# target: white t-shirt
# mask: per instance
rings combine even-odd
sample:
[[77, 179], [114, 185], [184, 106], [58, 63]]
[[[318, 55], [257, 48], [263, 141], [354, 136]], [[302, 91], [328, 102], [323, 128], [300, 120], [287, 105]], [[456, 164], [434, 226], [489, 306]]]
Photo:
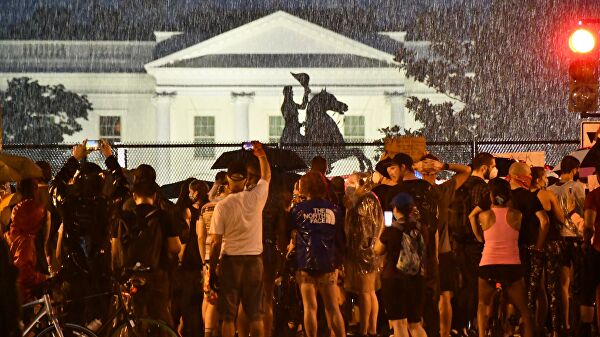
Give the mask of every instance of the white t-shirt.
[[209, 234], [218, 234], [223, 235], [221, 252], [221, 256], [226, 255], [257, 255], [261, 254], [263, 250], [262, 233], [262, 212], [268, 196], [269, 184], [266, 180], [261, 179], [256, 186], [252, 190], [231, 194], [216, 204], [212, 218]]

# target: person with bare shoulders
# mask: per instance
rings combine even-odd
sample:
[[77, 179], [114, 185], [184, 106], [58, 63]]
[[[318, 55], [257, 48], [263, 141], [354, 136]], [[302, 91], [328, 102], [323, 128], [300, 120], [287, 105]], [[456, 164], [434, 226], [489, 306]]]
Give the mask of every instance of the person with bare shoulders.
[[547, 317], [548, 303], [548, 299], [550, 301], [549, 306], [552, 331], [555, 335], [562, 336], [564, 329], [564, 315], [562, 315], [561, 281], [560, 279], [562, 263], [564, 251], [564, 244], [561, 235], [561, 230], [564, 225], [565, 218], [557, 197], [553, 192], [547, 189], [548, 181], [545, 168], [541, 167], [531, 167], [532, 179], [531, 192], [535, 193], [541, 203], [549, 218], [548, 233], [545, 241], [544, 250], [545, 255], [544, 266], [544, 282], [540, 283], [537, 322], [538, 326], [543, 326]]
[[478, 241], [485, 242], [479, 267], [478, 274], [478, 331], [480, 337], [485, 337], [489, 313], [489, 307], [494, 294], [496, 283], [501, 283], [506, 290], [510, 301], [516, 306], [522, 316], [524, 328], [524, 337], [534, 337], [534, 328], [532, 318], [527, 303], [527, 296], [525, 291], [524, 270], [522, 266], [519, 251], [519, 234], [523, 217], [522, 213], [516, 209], [508, 206], [511, 196], [511, 186], [506, 180], [496, 178], [490, 181], [488, 185], [490, 190], [491, 208], [478, 214], [471, 213], [470, 218], [477, 217], [479, 224], [475, 221], [471, 221], [473, 231]]

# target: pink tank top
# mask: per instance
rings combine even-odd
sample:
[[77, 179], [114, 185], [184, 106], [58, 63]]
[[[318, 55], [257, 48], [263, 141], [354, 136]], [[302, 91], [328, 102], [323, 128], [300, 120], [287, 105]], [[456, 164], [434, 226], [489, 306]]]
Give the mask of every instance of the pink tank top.
[[492, 265], [514, 265], [521, 264], [519, 253], [518, 242], [519, 232], [511, 227], [508, 223], [507, 218], [508, 208], [492, 208], [496, 219], [495, 224], [483, 232], [485, 242], [481, 260], [479, 266]]

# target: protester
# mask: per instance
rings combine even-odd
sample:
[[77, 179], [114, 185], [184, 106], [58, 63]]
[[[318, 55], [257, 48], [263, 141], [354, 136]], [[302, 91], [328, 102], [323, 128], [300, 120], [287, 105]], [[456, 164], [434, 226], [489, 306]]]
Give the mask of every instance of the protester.
[[[219, 283], [219, 312], [223, 322], [221, 336], [226, 337], [233, 337], [235, 333], [235, 320], [240, 302], [246, 315], [250, 321], [250, 333], [252, 337], [264, 335], [264, 327], [262, 319], [263, 311], [263, 268], [261, 254], [263, 250], [262, 233], [262, 213], [268, 194], [268, 185], [271, 178], [270, 167], [261, 143], [252, 141], [254, 155], [260, 160], [261, 178], [254, 189], [250, 191], [244, 191], [247, 178], [247, 169], [242, 163], [234, 163], [228, 168], [227, 175], [231, 193], [227, 198], [218, 203], [214, 210], [210, 228], [211, 242], [210, 281], [214, 289]], [[217, 283], [217, 265], [219, 265], [220, 276]]]
[[208, 186], [203, 181], [192, 179], [187, 183], [182, 184], [180, 194], [176, 206], [182, 208], [185, 213], [184, 216], [186, 226], [180, 235], [182, 246], [180, 253], [180, 264], [177, 275], [174, 281], [180, 286], [178, 294], [179, 304], [179, 312], [175, 313], [175, 305], [173, 305], [173, 315], [176, 325], [179, 321], [179, 317], [181, 317], [182, 323], [180, 330], [182, 335], [187, 337], [202, 336], [203, 330], [202, 317], [198, 313], [202, 311], [203, 291], [202, 283], [203, 261], [200, 254], [199, 236], [197, 232], [197, 225], [199, 221], [201, 207], [206, 203], [208, 196]]
[[548, 233], [546, 238], [544, 250], [545, 256], [543, 273], [545, 282], [540, 284], [538, 307], [539, 313], [537, 319], [537, 326], [543, 326], [547, 317], [548, 300], [549, 302], [551, 330], [558, 336], [562, 336], [564, 332], [564, 316], [562, 313], [560, 274], [564, 250], [564, 246], [560, 231], [563, 226], [565, 220], [564, 215], [557, 199], [553, 192], [546, 189], [548, 181], [545, 168], [541, 167], [531, 167], [532, 177], [531, 191], [535, 193], [540, 201], [549, 218]]
[[[450, 337], [452, 318], [452, 308], [451, 301], [458, 287], [458, 267], [452, 251], [452, 247], [448, 225], [449, 209], [450, 204], [455, 195], [455, 191], [463, 185], [470, 176], [471, 170], [468, 166], [456, 164], [444, 164], [440, 162], [438, 158], [431, 154], [424, 155], [421, 161], [415, 165], [417, 169], [423, 176], [423, 180], [428, 182], [432, 185], [438, 208], [437, 213], [437, 221], [438, 239], [437, 252], [439, 264], [439, 272], [440, 278], [439, 282], [440, 292], [439, 303], [440, 321], [439, 334], [443, 337]], [[436, 184], [436, 175], [443, 169], [455, 172], [455, 174], [452, 178], [441, 184]], [[438, 335], [435, 332], [432, 336]]]
[[[600, 209], [600, 189], [595, 189], [585, 197], [584, 212], [585, 223], [584, 227], [583, 250], [585, 257], [584, 271], [581, 298], [582, 305], [586, 305], [592, 307], [594, 303], [600, 303], [600, 292], [598, 292], [598, 287], [600, 283], [600, 218], [597, 213]], [[582, 311], [581, 324], [578, 331], [578, 336], [591, 336], [591, 325], [594, 319], [589, 317], [589, 313]], [[600, 178], [600, 165], [595, 166], [595, 175]], [[600, 313], [598, 313], [597, 324], [600, 331]], [[593, 308], [590, 313], [593, 315]]]
[[438, 337], [440, 332], [439, 307], [439, 277], [437, 253], [438, 221], [438, 202], [435, 190], [431, 184], [424, 180], [416, 178], [413, 168], [413, 161], [410, 156], [400, 153], [393, 158], [396, 159], [400, 155], [406, 169], [402, 174], [402, 181], [391, 190], [395, 193], [403, 192], [408, 194], [412, 197], [419, 212], [418, 220], [421, 225], [421, 233], [425, 241], [426, 248], [425, 273], [425, 298], [423, 312], [424, 327], [430, 337]]
[[317, 337], [317, 293], [321, 294], [334, 337], [345, 337], [345, 331], [344, 323], [338, 303], [337, 281], [338, 277], [336, 255], [336, 235], [338, 228], [343, 226], [341, 215], [337, 206], [327, 200], [327, 183], [324, 176], [319, 171], [310, 171], [300, 179], [300, 191], [302, 195], [306, 196], [306, 200], [296, 205], [292, 211], [291, 217], [293, 232], [289, 251], [295, 249], [297, 266], [296, 280], [299, 285], [304, 308], [304, 332], [307, 337]]
[[196, 222], [196, 232], [198, 235], [198, 244], [199, 250], [203, 263], [203, 288], [204, 296], [202, 306], [202, 316], [204, 324], [204, 337], [213, 337], [218, 335], [218, 323], [219, 319], [217, 307], [217, 292], [210, 287], [210, 274], [209, 270], [210, 260], [210, 243], [208, 239], [208, 234], [214, 210], [218, 202], [226, 197], [229, 193], [229, 188], [227, 182], [221, 183], [214, 193], [213, 200], [203, 205], [200, 211], [200, 217], [198, 222]]
[[134, 270], [134, 277], [138, 275], [137, 270], [143, 270], [138, 276], [145, 279], [145, 285], [139, 289], [133, 298], [133, 306], [135, 314], [140, 317], [148, 317], [166, 322], [169, 326], [174, 327], [169, 308], [169, 284], [170, 260], [180, 252], [181, 243], [172, 223], [170, 215], [155, 205], [158, 187], [155, 183], [148, 181], [138, 181], [134, 183], [132, 191], [135, 208], [122, 214], [122, 221], [113, 236], [112, 245], [114, 252], [118, 239], [123, 250], [123, 257], [122, 270]]
[[471, 175], [467, 180], [456, 192], [448, 208], [448, 226], [461, 281], [456, 293], [456, 305], [453, 325], [457, 332], [466, 335], [476, 326], [475, 321], [477, 312], [478, 296], [476, 291], [478, 282], [478, 268], [481, 257], [483, 246], [474, 236], [469, 219], [469, 215], [474, 208], [482, 202], [489, 199], [489, 192], [486, 180], [495, 179], [497, 172], [495, 158], [489, 153], [481, 152], [473, 158], [471, 163], [472, 171]]
[[374, 251], [375, 239], [379, 234], [384, 224], [383, 211], [375, 194], [371, 192], [371, 184], [364, 183], [359, 174], [355, 173], [350, 176], [347, 188], [347, 209], [345, 221], [346, 252], [344, 266], [344, 287], [346, 291], [358, 294], [358, 300], [360, 315], [360, 322], [359, 336], [375, 336], [377, 332], [377, 322], [379, 307], [376, 292], [378, 288], [379, 274], [381, 261]]
[[474, 213], [470, 215], [473, 232], [480, 242], [485, 242], [479, 267], [478, 295], [479, 299], [478, 312], [478, 327], [479, 337], [484, 337], [488, 335], [486, 330], [489, 316], [489, 307], [496, 288], [496, 283], [501, 283], [507, 293], [509, 299], [518, 309], [522, 317], [524, 328], [524, 337], [534, 337], [534, 323], [527, 304], [527, 296], [525, 292], [524, 271], [521, 264], [519, 248], [519, 240], [522, 222], [524, 215], [518, 210], [508, 206], [511, 196], [511, 187], [509, 183], [496, 177], [489, 182], [491, 209], [480, 213]]
[[[63, 269], [67, 299], [77, 299], [110, 291], [111, 259], [111, 248], [110, 239], [111, 221], [120, 210], [123, 202], [128, 196], [127, 182], [120, 166], [109, 144], [102, 139], [99, 149], [100, 153], [106, 158], [105, 162], [113, 181], [112, 193], [108, 197], [102, 194], [105, 181], [105, 173], [98, 165], [88, 162], [79, 163], [89, 154], [84, 142], [73, 147], [71, 156], [49, 186], [53, 204], [58, 210], [63, 222], [60, 246]], [[87, 301], [70, 301], [67, 310], [70, 317], [67, 321], [84, 325], [104, 317], [108, 309], [110, 298], [97, 296]]]
[[391, 201], [393, 211], [394, 221], [390, 227], [384, 227], [375, 244], [375, 252], [380, 255], [385, 255], [385, 261], [382, 273], [382, 288], [386, 313], [388, 319], [393, 328], [394, 337], [408, 337], [410, 332], [410, 337], [426, 337], [427, 335], [422, 325], [422, 316], [425, 299], [424, 269], [425, 243], [420, 231], [420, 225], [417, 219], [417, 210], [414, 201], [408, 193], [399, 193]]
[[25, 199], [17, 204], [13, 209], [12, 214], [12, 222], [10, 230], [6, 238], [10, 247], [10, 251], [13, 261], [19, 272], [18, 281], [21, 297], [26, 302], [33, 300], [33, 293], [36, 289], [48, 276], [36, 270], [37, 260], [37, 252], [35, 242], [36, 235], [41, 229], [48, 231], [46, 224], [50, 224], [44, 219], [48, 219], [46, 208], [42, 205], [31, 198], [25, 197]]
[[[565, 246], [562, 265], [561, 276], [563, 311], [565, 326], [568, 336], [573, 336], [576, 330], [572, 329], [569, 313], [572, 311], [570, 294], [572, 289], [574, 297], [578, 298], [582, 290], [580, 286], [583, 283], [581, 279], [583, 272], [583, 261], [581, 251], [581, 236], [583, 235], [584, 215], [585, 185], [577, 180], [580, 163], [579, 160], [572, 156], [565, 156], [561, 161], [560, 165], [561, 169], [559, 180], [556, 184], [549, 186], [548, 190], [553, 192], [556, 196], [564, 215], [565, 221], [561, 231]], [[593, 309], [589, 306], [585, 306], [581, 309], [585, 312], [584, 319], [589, 322], [593, 317]], [[587, 326], [583, 330], [587, 330]]]

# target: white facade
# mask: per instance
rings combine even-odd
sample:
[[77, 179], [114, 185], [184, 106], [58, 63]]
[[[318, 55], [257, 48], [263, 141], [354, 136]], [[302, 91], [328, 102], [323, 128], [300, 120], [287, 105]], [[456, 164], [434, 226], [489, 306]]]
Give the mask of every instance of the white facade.
[[[100, 121], [114, 121], [101, 116], [120, 117], [119, 139], [126, 143], [156, 143], [207, 141], [218, 143], [239, 142], [250, 139], [269, 141], [270, 124], [277, 120], [269, 117], [281, 116], [280, 109], [283, 99], [282, 90], [284, 85], [293, 85], [297, 103], [301, 101], [302, 89], [290, 73], [307, 73], [311, 76], [310, 87], [316, 93], [324, 88], [350, 107], [346, 116], [364, 116], [353, 121], [364, 122], [363, 135], [352, 135], [354, 139], [372, 140], [380, 138], [379, 128], [396, 125], [415, 130], [421, 127], [404, 108], [407, 96], [428, 97], [434, 103], [448, 101], [447, 97], [419, 83], [406, 79], [393, 60], [393, 54], [331, 31], [286, 13], [279, 11], [255, 21], [157, 58], [155, 51], [160, 45], [182, 37], [176, 33], [157, 33], [158, 42], [32, 41], [0, 41], [0, 89], [5, 89], [7, 81], [15, 77], [28, 76], [44, 84], [62, 84], [69, 90], [87, 95], [94, 108], [87, 121], [82, 121], [83, 131], [76, 135], [65, 137], [65, 142], [73, 143], [85, 138], [94, 139], [104, 136]], [[170, 169], [171, 175], [160, 177], [165, 182], [191, 175], [201, 175], [201, 169], [215, 158], [194, 158], [187, 166]], [[157, 162], [165, 169], [182, 153], [166, 151]], [[404, 33], [382, 33], [381, 38], [403, 42]], [[336, 57], [346, 64], [320, 67], [313, 62], [335, 63]], [[344, 116], [333, 114], [344, 134]], [[212, 178], [212, 172], [202, 178]]]

